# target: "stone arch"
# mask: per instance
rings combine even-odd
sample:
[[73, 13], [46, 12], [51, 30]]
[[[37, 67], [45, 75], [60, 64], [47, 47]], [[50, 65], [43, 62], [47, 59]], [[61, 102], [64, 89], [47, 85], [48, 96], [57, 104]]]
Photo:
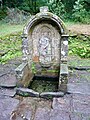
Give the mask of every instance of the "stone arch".
[[51, 21], [51, 22], [56, 24], [56, 25], [59, 29], [61, 33], [62, 34], [66, 34], [67, 32], [66, 28], [63, 22], [58, 16], [53, 14], [49, 12], [44, 12], [46, 13], [39, 13], [29, 19], [29, 20], [24, 28], [24, 29], [23, 33], [27, 35], [28, 35], [30, 29], [37, 24], [41, 22], [46, 20], [47, 21]]
[[[40, 63], [41, 66], [44, 67], [56, 66], [60, 66], [61, 60], [62, 62], [61, 58], [63, 58], [63, 52], [60, 51], [64, 49], [60, 48], [63, 46], [63, 37], [61, 37], [67, 33], [67, 31], [63, 22], [59, 17], [49, 12], [41, 12], [37, 14], [36, 15], [31, 17], [24, 28], [23, 33], [23, 61], [27, 61], [30, 68], [31, 68], [33, 61], [36, 63]], [[38, 33], [43, 33], [44, 29], [46, 26], [46, 29], [49, 33], [49, 28], [51, 32], [50, 34], [47, 38], [43, 38], [47, 41], [49, 45], [45, 48], [48, 49], [44, 51], [44, 45], [42, 45], [42, 49], [43, 53], [41, 53], [41, 49], [39, 46], [40, 50], [38, 50], [38, 41], [40, 41], [39, 37], [37, 36], [39, 36], [43, 37]], [[50, 51], [51, 52], [46, 53], [44, 52], [46, 51]], [[50, 42], [52, 43], [50, 44], [49, 44]], [[41, 28], [41, 32], [40, 30]], [[52, 41], [51, 39], [52, 37]], [[51, 51], [50, 50], [51, 48]], [[64, 55], [65, 57], [65, 54]]]
[[[67, 31], [63, 22], [59, 17], [49, 12], [45, 11], [41, 12], [30, 18], [25, 27], [24, 28], [22, 38], [22, 42], [23, 58], [23, 62], [25, 66], [25, 71], [29, 70], [28, 71], [27, 75], [24, 76], [24, 78], [21, 77], [21, 83], [23, 79], [23, 81], [27, 81], [27, 76], [31, 77], [30, 78], [29, 81], [32, 80], [33, 75], [34, 76], [46, 76], [55, 77], [59, 77], [59, 87], [60, 87], [62, 82], [63, 84], [66, 78], [67, 79], [68, 70], [67, 63], [68, 45], [68, 38]], [[35, 66], [34, 67], [34, 73], [32, 69], [33, 62]], [[22, 72], [23, 73], [19, 75], [26, 74], [26, 72]], [[21, 73], [21, 71], [20, 72], [17, 73]], [[27, 85], [29, 83], [28, 81]], [[23, 84], [22, 82], [21, 84]], [[38, 71], [35, 71], [36, 70]]]

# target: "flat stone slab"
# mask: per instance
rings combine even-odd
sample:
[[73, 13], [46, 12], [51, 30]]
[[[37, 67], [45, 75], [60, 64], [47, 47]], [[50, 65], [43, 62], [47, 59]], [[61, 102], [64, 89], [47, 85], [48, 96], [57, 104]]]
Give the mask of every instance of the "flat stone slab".
[[71, 110], [71, 99], [72, 101], [71, 95], [66, 95], [63, 97], [57, 98], [53, 98], [52, 106], [53, 110], [56, 110], [70, 112]]
[[86, 94], [90, 95], [90, 83], [71, 83], [67, 84], [67, 92], [70, 93], [75, 93]]
[[4, 75], [10, 73], [8, 74], [12, 73], [15, 74], [15, 70], [16, 66], [15, 64], [9, 64], [1, 65], [0, 63], [0, 77], [2, 77]]
[[49, 115], [51, 107], [51, 101], [46, 100], [41, 98], [31, 97], [23, 97], [23, 100], [19, 103], [21, 104], [18, 104], [17, 108], [13, 111], [11, 117], [12, 119], [10, 120], [48, 120]]
[[32, 90], [33, 89], [23, 88], [16, 88], [16, 93], [19, 95], [27, 97], [39, 97], [39, 93]]
[[7, 73], [9, 74], [5, 74], [1, 77], [0, 78], [0, 86], [3, 87], [15, 87], [16, 85], [16, 80], [17, 82], [15, 75], [11, 74]]
[[0, 95], [9, 96], [10, 97], [14, 97], [16, 93], [17, 92], [13, 89], [1, 88], [0, 91]]
[[73, 94], [73, 103], [72, 108], [73, 106], [73, 111], [77, 113], [89, 114], [90, 116], [90, 95], [83, 94], [85, 95], [81, 94]]
[[38, 108], [36, 111], [35, 117], [34, 120], [50, 120], [50, 109], [46, 108]]
[[4, 75], [10, 73], [10, 68], [6, 68], [2, 65], [0, 63], [0, 78]]
[[68, 83], [86, 83], [84, 82], [89, 83], [90, 83], [90, 71], [88, 71], [82, 70], [84, 71], [78, 70], [73, 70], [69, 72], [68, 81]]
[[52, 110], [50, 114], [50, 120], [72, 120], [70, 118], [70, 114], [68, 112], [57, 110]]
[[40, 95], [40, 97], [63, 97], [64, 95], [64, 93], [62, 92], [42, 92]]
[[12, 111], [16, 108], [19, 103], [19, 100], [12, 98], [1, 96], [0, 99], [0, 120], [10, 120], [10, 118]]
[[71, 69], [82, 70], [90, 70], [90, 66], [75, 66], [77, 67], [71, 66], [67, 66]]
[[30, 105], [30, 104], [22, 102], [17, 106], [17, 108], [12, 112], [11, 116], [11, 120], [31, 120], [32, 113], [32, 109]]

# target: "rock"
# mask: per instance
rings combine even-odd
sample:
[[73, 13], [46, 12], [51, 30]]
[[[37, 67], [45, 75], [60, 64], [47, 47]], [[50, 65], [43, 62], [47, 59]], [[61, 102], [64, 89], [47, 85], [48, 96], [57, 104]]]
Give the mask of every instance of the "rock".
[[90, 95], [90, 83], [71, 83], [67, 84], [67, 92], [70, 93], [75, 93], [86, 94]]
[[12, 98], [6, 97], [2, 96], [4, 97], [0, 97], [0, 120], [10, 120], [10, 118], [12, 111], [16, 108], [19, 103], [19, 100]]
[[67, 66], [71, 69], [82, 70], [90, 70], [90, 66], [75, 66], [77, 67], [71, 66]]
[[90, 120], [90, 113], [88, 114], [84, 114], [86, 113], [82, 114], [82, 120]]
[[72, 108], [73, 106], [73, 111], [77, 113], [89, 114], [90, 116], [90, 95], [80, 94], [73, 94], [73, 103]]
[[31, 120], [32, 113], [32, 109], [30, 105], [28, 103], [24, 103], [22, 101], [12, 113], [11, 118], [11, 120]]
[[65, 95], [64, 97], [57, 98], [53, 98], [52, 107], [53, 109], [58, 110], [69, 112], [70, 112], [71, 108], [71, 103], [70, 105], [71, 100], [71, 96], [69, 95], [70, 96]]
[[9, 96], [10, 97], [14, 97], [16, 93], [17, 92], [13, 89], [11, 89], [1, 88], [0, 91], [0, 95]]
[[46, 108], [38, 108], [36, 111], [34, 120], [50, 120], [50, 109]]
[[52, 110], [50, 116], [50, 120], [70, 120], [70, 114], [68, 112], [56, 110]]
[[63, 97], [64, 95], [64, 93], [62, 92], [42, 92], [40, 95], [40, 97], [48, 97], [46, 98], [50, 97], [48, 98], [57, 97]]
[[78, 113], [72, 113], [70, 116], [71, 119], [69, 120], [85, 120], [82, 118], [82, 114]]
[[23, 88], [16, 88], [16, 93], [19, 95], [21, 95], [26, 97], [30, 96], [31, 97], [39, 97], [39, 93], [32, 90], [33, 89]]
[[68, 83], [84, 83], [88, 82], [89, 84], [90, 80], [90, 72], [88, 71], [82, 70], [84, 71], [79, 70], [75, 70], [73, 71], [71, 72], [73, 73], [69, 73], [68, 79]]
[[7, 73], [9, 74], [5, 74], [1, 77], [0, 78], [0, 86], [3, 87], [15, 87], [16, 85], [16, 80], [17, 82], [15, 75], [11, 74]]
[[3, 56], [8, 53], [8, 51], [2, 50], [0, 50], [0, 56]]

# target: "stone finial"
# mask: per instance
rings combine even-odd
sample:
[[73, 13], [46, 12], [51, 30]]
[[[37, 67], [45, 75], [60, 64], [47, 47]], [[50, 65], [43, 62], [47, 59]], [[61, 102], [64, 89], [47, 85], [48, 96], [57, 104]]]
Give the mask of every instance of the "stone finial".
[[40, 8], [40, 12], [48, 12], [48, 6], [43, 6], [41, 7]]

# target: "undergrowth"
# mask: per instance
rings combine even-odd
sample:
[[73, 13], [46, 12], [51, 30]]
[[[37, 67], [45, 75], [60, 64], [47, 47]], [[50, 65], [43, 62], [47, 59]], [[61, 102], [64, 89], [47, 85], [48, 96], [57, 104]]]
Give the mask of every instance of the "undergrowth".
[[3, 37], [0, 37], [0, 63], [5, 63], [9, 60], [11, 59], [22, 55], [21, 48], [21, 32], [18, 32], [20, 33], [7, 35]]
[[69, 55], [76, 55], [81, 57], [82, 58], [90, 58], [90, 36], [80, 36], [82, 35], [75, 37], [76, 38], [70, 37], [69, 40]]

